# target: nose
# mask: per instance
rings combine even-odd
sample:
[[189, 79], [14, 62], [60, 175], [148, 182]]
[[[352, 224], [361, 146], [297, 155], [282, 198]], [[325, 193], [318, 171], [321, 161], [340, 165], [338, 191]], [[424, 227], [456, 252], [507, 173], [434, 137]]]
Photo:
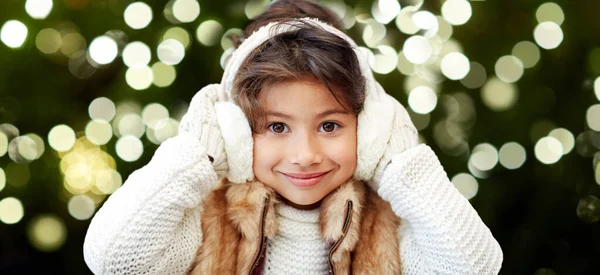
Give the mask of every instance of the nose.
[[297, 133], [290, 141], [290, 161], [294, 164], [298, 165], [302, 167], [309, 167], [312, 165], [320, 163], [323, 161], [323, 156], [321, 151], [319, 142], [315, 136], [310, 134]]

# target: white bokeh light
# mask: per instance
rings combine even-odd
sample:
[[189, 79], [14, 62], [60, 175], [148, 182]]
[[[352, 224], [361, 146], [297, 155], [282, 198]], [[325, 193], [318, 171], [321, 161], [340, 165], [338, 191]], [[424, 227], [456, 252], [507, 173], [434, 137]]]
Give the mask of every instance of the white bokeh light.
[[514, 106], [514, 105], [517, 100], [518, 95], [516, 86], [510, 83], [507, 83], [495, 77], [490, 77], [485, 83], [481, 89], [481, 98], [484, 104], [491, 109], [495, 111], [504, 111], [509, 109]]
[[495, 64], [495, 72], [497, 77], [503, 81], [507, 83], [513, 83], [517, 81], [522, 77], [524, 73], [524, 69], [523, 64], [519, 59], [514, 56], [510, 55], [506, 55], [499, 58]]
[[533, 43], [529, 41], [522, 41], [514, 45], [512, 50], [512, 54], [522, 62], [524, 68], [532, 68], [537, 64], [540, 59], [540, 51], [538, 47]]
[[563, 147], [563, 154], [568, 154], [574, 148], [575, 144], [575, 139], [573, 134], [568, 130], [564, 128], [558, 128], [551, 131], [548, 136], [553, 137], [560, 141]]
[[427, 114], [434, 110], [437, 105], [437, 94], [430, 87], [424, 86], [418, 86], [411, 91], [408, 98], [408, 102], [410, 107], [415, 113], [422, 114]]
[[555, 163], [560, 160], [563, 154], [563, 147], [560, 141], [553, 137], [544, 137], [539, 140], [536, 144], [534, 149], [536, 157], [539, 161], [545, 164], [551, 164]]
[[56, 126], [51, 129], [48, 135], [48, 142], [50, 146], [54, 149], [59, 152], [63, 152], [67, 151], [71, 149], [75, 143], [76, 137], [75, 133], [72, 128], [66, 125], [62, 124]]
[[123, 160], [127, 162], [132, 162], [138, 160], [141, 156], [143, 152], [143, 145], [139, 138], [132, 136], [122, 136], [116, 143], [116, 151], [118, 156]]
[[27, 0], [25, 4], [25, 9], [26, 11], [32, 18], [37, 19], [44, 19], [48, 16], [52, 9], [53, 5], [53, 4], [52, 0]]
[[564, 36], [563, 32], [560, 26], [554, 22], [542, 22], [535, 27], [534, 34], [534, 39], [539, 46], [543, 48], [548, 50], [557, 48], [561, 44], [563, 40]]
[[387, 74], [393, 71], [397, 67], [398, 57], [396, 50], [389, 46], [384, 45], [377, 47], [378, 51], [374, 56], [373, 61], [370, 65], [374, 72], [381, 74]]
[[135, 41], [128, 44], [123, 50], [122, 56], [124, 64], [130, 68], [134, 68], [139, 69], [148, 66], [151, 59], [151, 51], [149, 47], [144, 43], [139, 41]]
[[208, 20], [201, 23], [197, 29], [196, 34], [198, 41], [204, 45], [209, 46], [215, 45], [219, 43], [221, 36], [223, 33], [223, 29], [222, 25], [218, 22], [213, 20]]
[[19, 199], [12, 197], [7, 197], [0, 200], [0, 221], [6, 224], [14, 224], [19, 222], [23, 218], [24, 214], [24, 210], [23, 205]]
[[488, 143], [483, 143], [474, 147], [469, 160], [474, 167], [481, 171], [488, 171], [493, 169], [497, 164], [499, 160], [498, 152], [496, 148], [492, 145]]
[[172, 39], [167, 39], [159, 44], [157, 50], [157, 54], [160, 61], [168, 65], [174, 65], [179, 64], [183, 60], [185, 53], [185, 47], [178, 40]]
[[453, 25], [462, 25], [466, 23], [471, 18], [472, 14], [472, 10], [471, 6], [469, 2], [465, 0], [446, 0], [442, 5], [441, 11], [442, 15], [446, 21]]
[[594, 92], [598, 101], [600, 101], [600, 77], [597, 77], [594, 82]]
[[557, 4], [552, 2], [548, 2], [539, 6], [536, 12], [536, 20], [540, 23], [547, 21], [551, 21], [556, 23], [560, 26], [564, 21], [565, 17], [562, 8]]
[[596, 104], [590, 107], [589, 107], [586, 113], [586, 120], [588, 125], [591, 129], [595, 131], [600, 132], [600, 104]]
[[441, 62], [441, 70], [444, 75], [448, 78], [452, 80], [459, 80], [464, 78], [469, 73], [470, 69], [470, 63], [468, 58], [464, 54], [457, 52], [453, 52], [446, 54], [443, 58]]
[[90, 56], [93, 60], [95, 62], [102, 65], [111, 63], [117, 57], [118, 53], [118, 48], [117, 44], [111, 37], [107, 36], [99, 36], [93, 40], [90, 44], [89, 48], [89, 52]]
[[143, 90], [149, 88], [153, 82], [153, 72], [151, 68], [147, 66], [138, 69], [134, 68], [129, 68], [126, 72], [126, 81], [129, 86], [136, 90]]
[[90, 104], [88, 110], [89, 115], [92, 120], [101, 120], [107, 122], [111, 121], [114, 117], [116, 112], [116, 107], [112, 100], [105, 97], [100, 97], [93, 100]]
[[156, 125], [159, 121], [164, 120], [169, 118], [169, 112], [166, 107], [158, 103], [151, 103], [144, 107], [142, 111], [142, 120], [145, 125], [150, 128], [156, 128]]
[[439, 27], [438, 22], [438, 20], [435, 15], [428, 11], [419, 11], [415, 13], [414, 13], [412, 17], [412, 20], [415, 26], [419, 27], [418, 28], [426, 31], [426, 37], [432, 37], [437, 31]]
[[192, 22], [197, 19], [200, 13], [200, 5], [197, 0], [175, 0], [173, 7], [173, 16], [181, 22], [185, 23]]
[[477, 181], [474, 177], [469, 174], [465, 173], [461, 173], [454, 176], [451, 181], [457, 190], [468, 200], [472, 198], [477, 194], [479, 185]]
[[407, 60], [415, 64], [423, 64], [428, 61], [431, 57], [433, 50], [432, 46], [429, 41], [429, 40], [422, 36], [416, 35], [411, 37], [406, 40], [403, 46], [403, 52]]
[[520, 168], [524, 164], [526, 160], [526, 152], [523, 146], [515, 142], [508, 142], [501, 147], [499, 151], [499, 161], [501, 165], [508, 169], [512, 170]]
[[371, 11], [374, 19], [383, 24], [387, 24], [393, 20], [400, 13], [401, 7], [397, 0], [377, 0], [373, 2]]
[[92, 217], [96, 209], [94, 201], [88, 196], [83, 194], [74, 196], [69, 200], [68, 205], [68, 211], [71, 215], [73, 217], [78, 220], [86, 220]]
[[124, 12], [124, 18], [127, 25], [134, 29], [142, 29], [149, 25], [152, 20], [153, 16], [151, 7], [147, 4], [143, 2], [134, 2], [127, 6]]
[[0, 31], [0, 40], [6, 45], [11, 48], [18, 48], [22, 46], [25, 41], [27, 37], [28, 31], [27, 27], [19, 21], [15, 20], [10, 20], [4, 23]]

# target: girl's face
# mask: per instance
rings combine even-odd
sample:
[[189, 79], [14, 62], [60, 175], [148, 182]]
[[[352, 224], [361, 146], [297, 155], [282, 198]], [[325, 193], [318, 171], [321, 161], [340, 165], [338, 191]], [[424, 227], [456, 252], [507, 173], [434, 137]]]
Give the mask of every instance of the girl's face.
[[351, 178], [357, 166], [357, 118], [342, 107], [323, 83], [307, 80], [295, 80], [278, 83], [260, 93], [259, 101], [266, 117], [265, 129], [254, 134], [253, 170], [257, 179], [272, 188], [290, 204], [299, 208], [310, 208], [317, 205], [325, 196]]

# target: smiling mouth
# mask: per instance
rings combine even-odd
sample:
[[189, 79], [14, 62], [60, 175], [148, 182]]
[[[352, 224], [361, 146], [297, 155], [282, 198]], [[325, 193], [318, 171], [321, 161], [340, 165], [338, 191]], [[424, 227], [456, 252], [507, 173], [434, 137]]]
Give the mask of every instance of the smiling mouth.
[[287, 178], [290, 182], [298, 187], [311, 187], [316, 185], [331, 171], [326, 171], [328, 172], [310, 173], [284, 173], [280, 172], [283, 176]]

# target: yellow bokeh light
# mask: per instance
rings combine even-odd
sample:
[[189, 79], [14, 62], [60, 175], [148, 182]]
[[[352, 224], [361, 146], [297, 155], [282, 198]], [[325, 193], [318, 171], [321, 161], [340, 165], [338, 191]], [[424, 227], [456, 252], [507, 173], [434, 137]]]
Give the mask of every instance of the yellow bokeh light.
[[490, 144], [486, 143], [482, 143], [474, 147], [469, 160], [474, 167], [481, 171], [488, 171], [493, 169], [497, 164], [499, 160], [498, 152], [496, 148]]
[[512, 51], [512, 55], [519, 59], [521, 61], [524, 68], [531, 68], [535, 66], [539, 62], [540, 58], [540, 51], [538, 47], [533, 43], [529, 41], [522, 41], [514, 45]]
[[89, 165], [85, 162], [77, 162], [70, 165], [67, 169], [65, 173], [65, 183], [73, 189], [78, 191], [75, 193], [82, 193], [87, 192], [91, 187], [92, 183], [92, 171]]
[[37, 34], [35, 43], [37, 48], [43, 53], [48, 54], [53, 54], [57, 52], [60, 48], [62, 44], [62, 38], [59, 32], [51, 28], [47, 28], [42, 30]]
[[145, 125], [150, 128], [154, 128], [159, 121], [164, 120], [169, 118], [169, 113], [166, 107], [158, 103], [152, 103], [147, 105], [146, 105], [142, 111], [142, 120]]
[[89, 49], [89, 53], [92, 60], [97, 63], [101, 65], [109, 64], [114, 61], [118, 54], [118, 47], [116, 41], [112, 38], [108, 36], [104, 35], [95, 38], [90, 44]]
[[124, 64], [130, 68], [134, 68], [137, 69], [145, 67], [148, 65], [151, 59], [151, 51], [149, 47], [144, 43], [139, 41], [129, 43], [123, 50], [122, 56]]
[[469, 174], [465, 173], [459, 173], [452, 178], [452, 182], [456, 189], [467, 199], [471, 199], [477, 194], [479, 185], [477, 181], [474, 177]]
[[[594, 82], [594, 92], [598, 101], [600, 101], [600, 77], [597, 77]], [[0, 151], [0, 157], [2, 154], [0, 149]], [[1, 145], [0, 147], [1, 149]]]
[[88, 196], [84, 194], [80, 195], [76, 195], [72, 197], [69, 201], [67, 206], [69, 214], [74, 218], [78, 220], [86, 220], [92, 217], [96, 210], [95, 204], [93, 200]]
[[534, 39], [539, 46], [543, 48], [548, 50], [557, 48], [562, 42], [564, 37], [563, 31], [559, 25], [553, 22], [543, 22], [538, 24], [534, 30]]
[[27, 0], [25, 4], [25, 9], [28, 14], [34, 19], [44, 19], [48, 16], [52, 9], [53, 5], [53, 4], [52, 0]]
[[417, 35], [412, 36], [405, 41], [403, 47], [403, 52], [408, 61], [415, 64], [423, 64], [431, 58], [433, 51], [432, 45], [430, 43], [425, 37]]
[[536, 12], [536, 18], [539, 23], [550, 21], [560, 25], [564, 22], [565, 17], [562, 8], [557, 4], [552, 2], [548, 2], [539, 6]]
[[563, 154], [567, 154], [572, 151], [575, 145], [575, 140], [574, 136], [569, 130], [562, 128], [558, 128], [551, 131], [548, 136], [550, 136], [555, 138], [559, 141], [560, 141], [563, 147]]
[[500, 57], [495, 64], [495, 73], [498, 78], [503, 81], [507, 83], [513, 83], [519, 80], [523, 76], [524, 70], [523, 63], [519, 59], [514, 56], [510, 55], [505, 55], [507, 56]]
[[2, 131], [0, 131], [0, 157], [4, 156], [7, 152], [8, 150], [8, 138], [6, 134]]
[[124, 11], [124, 18], [127, 25], [134, 29], [140, 29], [144, 28], [149, 25], [153, 18], [152, 11], [151, 7], [147, 4], [143, 2], [134, 2], [129, 5]]
[[442, 5], [441, 11], [442, 15], [446, 21], [453, 25], [462, 25], [466, 23], [471, 18], [472, 14], [472, 10], [471, 6], [469, 2], [465, 0], [446, 0]]
[[419, 86], [412, 90], [409, 95], [408, 102], [411, 109], [415, 112], [419, 114], [425, 114], [429, 113], [435, 109], [437, 105], [437, 94], [430, 87], [424, 86]]
[[81, 53], [86, 47], [87, 42], [86, 42], [85, 38], [78, 33], [74, 32], [66, 34], [62, 37], [62, 42], [60, 47], [60, 51], [67, 57], [77, 57], [77, 53]]
[[458, 80], [462, 79], [466, 77], [470, 70], [470, 65], [469, 60], [464, 54], [457, 52], [453, 52], [446, 54], [443, 58], [441, 62], [441, 70], [444, 75], [449, 79], [454, 80]]
[[600, 163], [598, 163], [595, 168], [595, 179], [597, 184], [600, 184]]
[[6, 184], [6, 175], [3, 169], [0, 166], [0, 191], [1, 191], [5, 188]]
[[200, 12], [200, 5], [197, 0], [175, 0], [172, 8], [173, 12], [173, 16], [179, 21], [185, 23], [193, 22], [199, 16]]
[[224, 30], [222, 26], [219, 22], [212, 20], [203, 21], [199, 26], [196, 31], [196, 37], [200, 43], [206, 46], [212, 46], [218, 44], [222, 35]]
[[141, 156], [143, 152], [143, 145], [139, 138], [132, 136], [123, 136], [117, 141], [116, 146], [116, 151], [118, 156], [123, 160], [127, 162], [132, 162], [138, 160]]
[[127, 69], [126, 74], [126, 81], [128, 85], [132, 88], [136, 90], [142, 90], [146, 89], [150, 87], [153, 81], [153, 73], [152, 69], [147, 66], [140, 68], [131, 68]]
[[501, 165], [508, 169], [514, 170], [519, 168], [523, 165], [526, 160], [526, 152], [523, 146], [515, 142], [508, 142], [501, 147], [499, 151], [499, 161]]
[[75, 133], [69, 126], [63, 124], [55, 126], [51, 129], [48, 135], [48, 144], [55, 150], [59, 152], [63, 152], [67, 151], [71, 149], [75, 143], [76, 138]]
[[151, 67], [153, 74], [153, 84], [159, 87], [167, 87], [171, 85], [175, 81], [176, 77], [176, 70], [173, 66], [165, 64], [161, 62], [156, 62]]
[[108, 122], [101, 120], [91, 120], [86, 126], [85, 130], [85, 134], [87, 139], [94, 144], [99, 145], [103, 145], [109, 142], [113, 134], [112, 127]]
[[491, 77], [493, 78], [488, 79], [484, 85], [481, 90], [481, 98], [484, 104], [489, 108], [495, 111], [504, 111], [511, 108], [517, 100], [517, 88], [513, 84], [505, 82], [495, 77]]
[[553, 137], [547, 136], [549, 137], [544, 137], [539, 140], [536, 144], [534, 149], [536, 157], [539, 161], [545, 164], [551, 164], [555, 163], [559, 161], [563, 154], [563, 147], [561, 142], [557, 139]]
[[160, 43], [157, 49], [157, 53], [159, 60], [166, 64], [170, 65], [174, 65], [178, 64], [183, 60], [185, 53], [185, 48], [182, 43], [175, 39], [167, 39]]
[[55, 215], [51, 214], [38, 215], [30, 221], [28, 225], [28, 238], [32, 246], [40, 251], [47, 252], [57, 251], [56, 250], [63, 246], [67, 238], [67, 229], [62, 219]]
[[143, 135], [145, 131], [145, 127], [142, 118], [137, 114], [126, 114], [119, 120], [118, 125], [118, 132], [120, 136], [125, 136], [129, 135], [134, 136], [139, 138]]
[[377, 0], [373, 2], [371, 10], [374, 19], [383, 24], [387, 24], [393, 20], [400, 13], [401, 9], [399, 2], [396, 0]]
[[170, 28], [163, 34], [161, 42], [170, 39], [174, 39], [178, 41], [187, 49], [190, 44], [190, 35], [188, 31], [180, 27], [174, 27]]
[[393, 71], [397, 66], [398, 58], [396, 50], [389, 46], [384, 45], [377, 47], [377, 51], [374, 55], [373, 61], [370, 65], [373, 71], [380, 74], [387, 74]]
[[410, 6], [402, 9], [396, 18], [395, 21], [397, 27], [401, 32], [409, 35], [413, 35], [419, 31], [419, 29], [414, 23], [412, 19], [412, 15], [413, 15], [416, 9], [414, 7]]
[[120, 174], [116, 170], [112, 169], [105, 169], [97, 172], [95, 180], [96, 188], [104, 194], [113, 194], [116, 190], [122, 186], [122, 178]]
[[89, 115], [92, 120], [96, 120], [108, 122], [114, 118], [116, 110], [115, 105], [113, 101], [105, 97], [100, 97], [93, 100], [90, 104], [88, 110]]
[[589, 107], [586, 113], [586, 118], [587, 124], [591, 129], [595, 131], [600, 132], [600, 104], [596, 104], [590, 107]]
[[28, 31], [27, 27], [19, 21], [15, 20], [10, 20], [5, 22], [0, 30], [0, 40], [6, 45], [11, 48], [18, 48], [22, 46], [25, 41], [27, 37]]
[[252, 19], [264, 12], [266, 8], [270, 2], [269, 0], [250, 0], [248, 1], [247, 1], [244, 9], [245, 15], [246, 15], [248, 19]]
[[14, 224], [19, 222], [23, 218], [24, 214], [24, 209], [21, 201], [16, 198], [12, 197], [6, 197], [0, 201], [0, 221], [6, 224]]

